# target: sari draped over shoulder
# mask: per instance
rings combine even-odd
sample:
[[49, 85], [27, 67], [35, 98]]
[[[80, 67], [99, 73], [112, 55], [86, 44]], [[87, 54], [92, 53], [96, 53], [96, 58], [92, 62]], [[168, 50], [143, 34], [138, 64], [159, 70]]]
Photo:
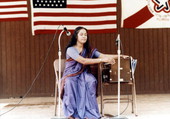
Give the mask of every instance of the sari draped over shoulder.
[[[63, 111], [65, 116], [68, 117], [72, 116], [73, 117], [81, 119], [87, 118], [90, 119], [96, 119], [100, 118], [100, 115], [96, 98], [96, 91], [97, 81], [94, 76], [90, 73], [88, 73], [88, 71], [87, 67], [80, 63], [72, 59], [67, 59], [66, 61], [65, 68], [62, 79], [61, 80], [61, 94]], [[89, 57], [93, 57], [96, 50], [97, 49], [93, 49]], [[84, 49], [81, 54], [81, 56], [86, 57], [86, 50]]]

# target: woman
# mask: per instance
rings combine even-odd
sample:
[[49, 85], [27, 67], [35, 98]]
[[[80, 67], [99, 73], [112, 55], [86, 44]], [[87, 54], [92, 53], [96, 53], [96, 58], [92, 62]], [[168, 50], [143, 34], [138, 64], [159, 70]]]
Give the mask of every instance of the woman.
[[66, 48], [66, 61], [65, 68], [62, 79], [61, 88], [61, 93], [63, 108], [64, 115], [69, 118], [72, 119], [78, 118], [79, 119], [96, 119], [100, 118], [100, 115], [96, 98], [96, 90], [97, 82], [94, 76], [90, 73], [88, 73], [88, 70], [87, 65], [100, 63], [103, 62], [114, 64], [115, 62], [114, 58], [116, 58], [116, 55], [109, 55], [103, 54], [94, 49], [92, 51], [89, 45], [89, 38], [87, 29], [83, 27], [77, 27], [75, 30], [70, 42]]

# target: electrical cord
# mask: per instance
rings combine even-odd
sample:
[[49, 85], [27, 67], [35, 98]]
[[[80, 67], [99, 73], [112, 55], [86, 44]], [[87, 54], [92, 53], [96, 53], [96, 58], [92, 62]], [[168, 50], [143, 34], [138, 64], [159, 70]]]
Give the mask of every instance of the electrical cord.
[[118, 42], [120, 42], [120, 47], [122, 52], [120, 53], [123, 54], [124, 54], [123, 45], [121, 41], [120, 39], [120, 41], [118, 40], [117, 39], [115, 45], [118, 46]]
[[15, 104], [17, 105], [13, 107], [7, 111], [1, 114], [0, 115], [1, 116], [6, 114], [10, 112], [16, 108], [23, 100], [29, 93], [31, 90], [35, 82], [38, 78], [40, 74], [41, 73], [44, 66], [46, 62], [49, 55], [49, 53], [51, 49], [51, 48], [53, 45], [57, 34], [58, 30], [61, 25], [60, 24], [55, 32], [55, 34], [52, 41], [46, 54], [46, 56], [39, 70], [32, 83], [30, 87], [19, 102]]
[[[129, 97], [127, 98], [128, 100], [127, 104], [125, 108], [120, 114], [121, 115], [126, 111], [129, 105], [129, 101], [130, 103], [129, 99], [130, 101], [129, 96], [130, 95], [126, 95]], [[119, 115], [114, 115], [114, 117], [118, 116]]]
[[120, 40], [121, 45], [120, 43], [122, 54], [124, 54], [124, 51], [122, 42]]

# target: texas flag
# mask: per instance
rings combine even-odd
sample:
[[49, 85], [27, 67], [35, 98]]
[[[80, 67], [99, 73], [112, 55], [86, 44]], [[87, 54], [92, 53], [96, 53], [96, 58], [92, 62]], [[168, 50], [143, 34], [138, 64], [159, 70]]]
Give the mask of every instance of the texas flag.
[[126, 28], [140, 28], [138, 29], [147, 28], [170, 28], [170, 1], [168, 0], [122, 0], [122, 12], [121, 27]]

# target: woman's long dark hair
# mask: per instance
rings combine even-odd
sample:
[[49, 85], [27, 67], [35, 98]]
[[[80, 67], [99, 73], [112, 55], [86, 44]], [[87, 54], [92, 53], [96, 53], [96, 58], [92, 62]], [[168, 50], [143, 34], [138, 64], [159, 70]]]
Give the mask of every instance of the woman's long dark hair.
[[84, 48], [86, 49], [87, 53], [86, 55], [89, 55], [91, 50], [91, 48], [89, 44], [89, 39], [88, 30], [85, 28], [80, 26], [76, 28], [74, 32], [70, 41], [65, 50], [66, 53], [67, 49], [68, 48], [72, 46], [76, 45], [77, 41], [77, 36], [79, 32], [81, 29], [85, 29], [87, 33], [87, 40], [85, 44], [84, 42]]

